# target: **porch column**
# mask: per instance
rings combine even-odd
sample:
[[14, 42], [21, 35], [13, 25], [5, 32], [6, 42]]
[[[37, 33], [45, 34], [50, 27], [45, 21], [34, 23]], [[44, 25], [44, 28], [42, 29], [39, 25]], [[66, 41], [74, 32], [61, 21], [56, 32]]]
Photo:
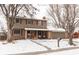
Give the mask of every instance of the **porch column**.
[[38, 31], [36, 31], [36, 39], [38, 39]]
[[51, 36], [51, 32], [47, 32], [49, 33], [46, 35], [48, 35], [48, 39], [52, 39]]
[[27, 39], [27, 29], [25, 32], [25, 39]]

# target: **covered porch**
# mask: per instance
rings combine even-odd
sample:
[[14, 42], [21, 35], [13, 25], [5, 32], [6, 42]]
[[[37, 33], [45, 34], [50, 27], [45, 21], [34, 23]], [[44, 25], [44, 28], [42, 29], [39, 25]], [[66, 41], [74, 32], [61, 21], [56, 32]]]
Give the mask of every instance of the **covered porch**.
[[32, 28], [25, 28], [25, 38], [28, 39], [47, 39], [48, 37], [48, 33], [47, 29], [40, 29], [34, 28], [36, 29]]

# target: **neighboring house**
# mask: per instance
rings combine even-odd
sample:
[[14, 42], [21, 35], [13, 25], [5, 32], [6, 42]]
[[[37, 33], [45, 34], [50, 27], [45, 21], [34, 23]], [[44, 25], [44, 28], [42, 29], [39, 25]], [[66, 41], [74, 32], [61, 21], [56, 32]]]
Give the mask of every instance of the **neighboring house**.
[[73, 38], [79, 38], [79, 27], [77, 27], [74, 32], [73, 34]]
[[73, 38], [79, 38], [79, 32], [75, 32], [74, 34], [73, 32]]
[[47, 29], [47, 20], [45, 19], [31, 19], [23, 17], [16, 17], [16, 20], [14, 21], [14, 25], [12, 29], [12, 36], [11, 34], [12, 37], [11, 38], [16, 40], [17, 39], [50, 39], [54, 38], [63, 37], [64, 39], [65, 33], [64, 31], [54, 31], [50, 29]]

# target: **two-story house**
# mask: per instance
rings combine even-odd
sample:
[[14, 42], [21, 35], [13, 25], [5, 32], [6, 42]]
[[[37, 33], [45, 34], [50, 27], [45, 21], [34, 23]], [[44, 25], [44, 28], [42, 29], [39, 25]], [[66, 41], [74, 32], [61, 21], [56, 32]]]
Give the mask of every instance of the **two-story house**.
[[31, 19], [23, 17], [16, 17], [16, 20], [14, 21], [14, 25], [12, 29], [12, 39], [28, 39], [26, 38], [31, 39], [43, 39], [47, 38], [47, 21], [44, 19]]
[[11, 34], [12, 37], [11, 38], [15, 40], [18, 39], [50, 39], [54, 38], [63, 37], [65, 36], [65, 32], [63, 31], [58, 31], [55, 29], [56, 30], [48, 29], [47, 26], [47, 20], [45, 19], [31, 19], [23, 17], [16, 17], [16, 19], [14, 21], [14, 25], [12, 29], [12, 36]]

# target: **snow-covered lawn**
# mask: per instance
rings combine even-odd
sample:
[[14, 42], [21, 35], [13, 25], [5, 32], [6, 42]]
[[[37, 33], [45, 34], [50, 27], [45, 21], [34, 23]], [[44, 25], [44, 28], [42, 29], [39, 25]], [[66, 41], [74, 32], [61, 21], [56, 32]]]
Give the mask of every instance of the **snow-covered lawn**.
[[[9, 43], [4, 45], [2, 44], [0, 44], [0, 54], [13, 54], [20, 53], [29, 52], [40, 51], [47, 50], [45, 48], [34, 43], [29, 40], [18, 40], [14, 43], [16, 44]], [[1, 42], [0, 41], [0, 43], [1, 43]]]
[[[49, 40], [32, 40], [46, 46], [52, 49], [63, 48], [69, 47], [73, 47], [74, 46], [70, 46], [68, 43], [68, 39], [65, 39], [61, 40], [59, 45], [61, 46], [59, 47], [57, 47], [57, 40], [56, 39], [53, 39]], [[74, 44], [76, 44], [78, 47], [79, 45], [79, 39], [75, 39], [73, 40]]]
[[[57, 40], [56, 39], [54, 40], [34, 40], [34, 41], [39, 43], [52, 49], [57, 49], [58, 48], [57, 45]], [[60, 43], [60, 48], [69, 47], [68, 42], [65, 40], [61, 40]]]
[[[47, 39], [44, 39], [44, 40], [39, 40], [39, 39], [38, 40], [33, 40], [34, 42], [31, 41], [30, 39], [26, 39], [26, 40], [17, 40], [15, 41], [15, 44], [12, 43], [8, 43], [8, 44], [2, 44], [3, 42], [0, 41], [0, 54], [18, 54], [18, 53], [29, 53], [29, 52], [36, 52], [36, 51], [47, 51], [48, 49], [46, 47], [50, 48], [51, 49], [53, 50], [53, 49], [68, 48], [68, 47], [73, 47], [73, 46], [71, 46], [68, 44], [68, 40], [62, 40], [60, 41], [60, 47], [57, 47], [57, 40], [56, 39], [53, 39], [53, 40], [47, 40]], [[77, 46], [79, 46], [79, 43], [78, 42], [79, 42], [79, 39], [76, 39], [74, 41], [75, 44], [77, 44]], [[39, 44], [41, 44], [40, 46]], [[44, 47], [45, 45], [46, 47]], [[36, 43], [39, 43], [39, 44]], [[35, 42], [37, 42], [35, 43]]]

